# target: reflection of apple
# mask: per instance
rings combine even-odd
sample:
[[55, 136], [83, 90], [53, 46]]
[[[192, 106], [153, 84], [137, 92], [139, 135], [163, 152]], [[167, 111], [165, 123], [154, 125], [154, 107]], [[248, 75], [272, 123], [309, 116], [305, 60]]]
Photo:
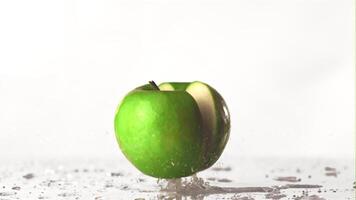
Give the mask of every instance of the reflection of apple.
[[183, 83], [163, 83], [158, 87], [152, 82], [132, 91], [124, 98], [120, 105], [115, 117], [115, 127], [116, 137], [122, 151], [131, 163], [142, 172], [147, 175], [160, 178], [175, 178], [188, 176], [205, 169], [214, 164], [220, 156], [229, 138], [230, 124], [230, 119], [227, 107], [223, 99], [218, 92], [206, 84], [201, 82]]

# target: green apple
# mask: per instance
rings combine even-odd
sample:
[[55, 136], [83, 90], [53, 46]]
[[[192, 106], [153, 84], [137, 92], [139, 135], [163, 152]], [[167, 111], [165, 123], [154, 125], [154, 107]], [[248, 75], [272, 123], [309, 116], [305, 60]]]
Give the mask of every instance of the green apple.
[[192, 175], [209, 167], [217, 161], [221, 154], [229, 138], [230, 124], [229, 112], [223, 99], [219, 93], [207, 84], [201, 82], [183, 83], [172, 82], [174, 83], [163, 83], [158, 87], [153, 83], [141, 86], [135, 89], [125, 96], [118, 108], [115, 118], [115, 126], [116, 138], [123, 153], [130, 162], [138, 169], [145, 174], [151, 176], [161, 178], [178, 178]]

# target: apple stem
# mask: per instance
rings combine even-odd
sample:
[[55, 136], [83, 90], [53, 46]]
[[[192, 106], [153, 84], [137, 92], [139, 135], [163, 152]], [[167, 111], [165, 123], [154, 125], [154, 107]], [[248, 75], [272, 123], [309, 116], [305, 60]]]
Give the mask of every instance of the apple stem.
[[149, 81], [149, 84], [156, 90], [161, 90], [159, 88], [154, 81]]

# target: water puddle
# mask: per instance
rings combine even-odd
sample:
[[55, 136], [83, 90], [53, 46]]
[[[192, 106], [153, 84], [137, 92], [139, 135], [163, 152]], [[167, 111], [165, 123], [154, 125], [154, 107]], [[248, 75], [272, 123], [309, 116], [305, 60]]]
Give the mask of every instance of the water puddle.
[[[182, 199], [207, 200], [218, 199], [241, 200], [251, 200], [268, 199], [277, 200], [281, 199], [300, 200], [354, 199], [356, 183], [354, 179], [354, 168], [350, 163], [347, 168], [343, 163], [338, 165], [332, 160], [325, 163], [315, 162], [304, 162], [298, 166], [288, 164], [297, 162], [284, 161], [273, 165], [275, 159], [265, 162], [259, 160], [239, 161], [237, 165], [232, 164], [214, 167], [191, 177], [179, 179], [159, 180], [144, 175], [140, 173], [128, 163], [118, 163], [114, 164], [96, 161], [88, 162], [68, 162], [30, 165], [0, 166], [0, 199], [93, 199], [97, 200], [112, 199]], [[329, 177], [328, 173], [335, 173], [337, 178]]]
[[[192, 199], [197, 199], [202, 198], [206, 196], [220, 194], [225, 194], [256, 193], [260, 193], [265, 194], [265, 199], [282, 199], [288, 195], [281, 193], [285, 190], [292, 189], [310, 189], [321, 188], [321, 185], [305, 184], [288, 184], [280, 186], [262, 187], [228, 187], [214, 186], [205, 180], [194, 175], [190, 178], [163, 180], [159, 181], [160, 189], [161, 193], [162, 192], [166, 194], [161, 197], [173, 197], [179, 199], [183, 197], [192, 197]], [[251, 199], [251, 197], [234, 197], [234, 199]]]
[[300, 182], [301, 180], [301, 179], [294, 176], [288, 176], [286, 177], [278, 177], [274, 178], [274, 180], [284, 182]]

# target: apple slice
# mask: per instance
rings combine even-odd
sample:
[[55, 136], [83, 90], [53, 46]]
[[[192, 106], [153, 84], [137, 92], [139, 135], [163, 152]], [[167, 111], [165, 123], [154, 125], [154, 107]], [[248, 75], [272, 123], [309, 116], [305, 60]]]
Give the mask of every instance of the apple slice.
[[175, 89], [172, 84], [168, 83], [163, 83], [159, 85], [159, 89], [162, 91], [174, 91]]
[[159, 89], [163, 91], [167, 91], [182, 90], [184, 91], [190, 83], [188, 82], [164, 82], [159, 85]]
[[217, 117], [219, 117], [215, 114], [217, 113], [215, 104], [215, 100], [213, 96], [214, 95], [211, 90], [206, 84], [199, 82], [193, 82], [186, 88], [186, 92], [188, 92], [194, 99], [198, 105], [202, 118], [203, 128], [204, 126], [204, 131], [208, 132], [207, 137], [212, 137], [216, 136], [217, 132], [218, 131], [215, 131], [217, 124]]
[[225, 102], [221, 95], [213, 88], [207, 84], [202, 82], [196, 81], [188, 85], [186, 91], [194, 98], [198, 105], [200, 112], [202, 116], [203, 129], [205, 132], [206, 142], [205, 169], [209, 167], [215, 163], [219, 158], [223, 151], [229, 138], [230, 126], [230, 116]]
[[217, 161], [225, 147], [229, 137], [230, 127], [230, 116], [225, 102], [221, 95], [213, 88], [207, 84], [202, 82], [196, 81], [191, 83], [181, 83], [177, 82], [165, 83], [160, 84], [159, 88], [164, 91], [183, 90], [187, 92], [193, 97], [197, 104], [199, 108], [202, 119], [202, 125], [204, 133], [205, 155], [204, 153], [205, 162], [202, 170], [207, 168], [214, 164]]

